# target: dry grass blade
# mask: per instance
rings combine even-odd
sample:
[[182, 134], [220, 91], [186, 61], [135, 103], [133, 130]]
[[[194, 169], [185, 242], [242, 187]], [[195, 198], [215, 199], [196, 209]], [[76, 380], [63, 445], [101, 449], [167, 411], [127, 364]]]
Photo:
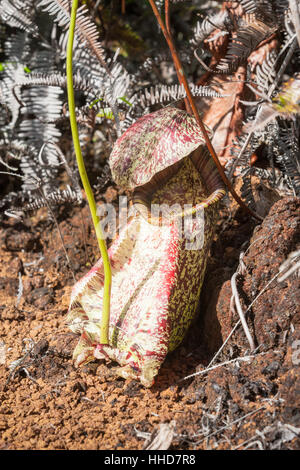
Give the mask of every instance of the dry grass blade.
[[[241, 323], [241, 319], [240, 318], [231, 331], [222, 345], [216, 353], [208, 365], [208, 368], [212, 366], [212, 365], [220, 354], [231, 337]], [[279, 271], [266, 285], [258, 294], [247, 308], [247, 309], [244, 313], [244, 315], [246, 315], [253, 305], [256, 300], [266, 291], [269, 286], [277, 277], [280, 273]], [[248, 247], [245, 253], [241, 253], [240, 258], [240, 265], [242, 265], [242, 270], [243, 268], [243, 258], [244, 256], [255, 243], [256, 243], [263, 238], [259, 237]]]
[[[213, 364], [222, 351], [229, 340], [237, 328], [241, 323], [241, 319], [239, 319], [224, 342], [215, 355], [211, 361], [208, 366], [209, 367]], [[280, 273], [278, 271], [266, 285], [259, 293], [247, 308], [247, 309], [244, 313], [244, 315], [246, 315], [256, 301], [268, 288], [273, 281], [277, 278]]]
[[227, 73], [232, 70], [236, 70], [237, 66], [245, 61], [261, 42], [274, 33], [276, 27], [270, 27], [257, 19], [253, 20], [252, 15], [248, 16], [244, 20], [237, 32], [237, 36], [231, 38], [227, 53], [224, 59], [221, 59], [217, 67], [218, 72]]
[[282, 263], [279, 269], [279, 272], [283, 274], [277, 279], [278, 282], [282, 282], [292, 275], [294, 273], [298, 271], [298, 275], [300, 276], [300, 250], [298, 250], [293, 252], [288, 256], [287, 260]]
[[21, 300], [23, 293], [23, 287], [22, 276], [21, 271], [19, 271], [18, 276], [18, 282], [19, 280], [18, 286], [18, 290], [16, 304], [16, 308], [17, 308]]
[[240, 301], [237, 287], [236, 283], [236, 279], [239, 273], [237, 272], [232, 276], [231, 281], [231, 286], [233, 295], [233, 299], [235, 303], [236, 309], [238, 313], [246, 336], [250, 346], [252, 352], [255, 348], [254, 342], [248, 327], [241, 305]]

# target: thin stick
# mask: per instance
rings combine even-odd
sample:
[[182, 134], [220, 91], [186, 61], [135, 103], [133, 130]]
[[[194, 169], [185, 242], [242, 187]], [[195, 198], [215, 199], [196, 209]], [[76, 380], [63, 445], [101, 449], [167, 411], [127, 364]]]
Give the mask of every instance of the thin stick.
[[104, 345], [109, 343], [108, 333], [109, 329], [110, 307], [111, 275], [111, 271], [110, 262], [104, 237], [102, 230], [100, 221], [96, 211], [96, 204], [86, 171], [84, 162], [81, 151], [75, 111], [75, 103], [73, 83], [72, 58], [73, 52], [73, 45], [77, 11], [78, 5], [78, 0], [73, 0], [72, 5], [67, 51], [67, 87], [71, 129], [78, 168], [82, 182], [87, 198], [94, 226], [99, 247], [103, 262], [104, 272], [104, 281], [103, 302], [101, 328], [100, 339], [100, 343]]
[[267, 94], [268, 97], [270, 98], [278, 84], [282, 77], [284, 73], [286, 68], [289, 63], [294, 52], [296, 48], [297, 44], [296, 38], [294, 37], [292, 42], [284, 59], [277, 74], [274, 82], [270, 88]]
[[167, 42], [171, 52], [180, 83], [182, 82], [185, 88], [187, 96], [195, 118], [201, 130], [208, 149], [216, 165], [222, 179], [236, 201], [243, 209], [258, 220], [262, 221], [264, 219], [254, 212], [243, 202], [237, 194], [232, 185], [226, 176], [213, 147], [203, 122], [200, 117], [198, 110], [196, 106], [187, 81], [184, 72], [182, 65], [174, 45], [172, 38], [169, 34], [157, 8], [154, 0], [149, 0], [150, 4]]
[[64, 242], [64, 241], [60, 227], [56, 217], [48, 201], [46, 196], [43, 193], [39, 186], [38, 190], [42, 199], [43, 199], [46, 205], [48, 210], [52, 216], [53, 219], [59, 234], [66, 259], [70, 269], [74, 282], [76, 282], [76, 279], [72, 264], [67, 252]]
[[[285, 46], [278, 56], [276, 62], [277, 62], [279, 57], [291, 42], [291, 45], [288, 51], [272, 85], [271, 85], [266, 97], [268, 101], [269, 100], [282, 77], [283, 74], [293, 54], [297, 44], [296, 34]], [[232, 166], [229, 174], [229, 178], [231, 178], [235, 169], [239, 162], [245, 150], [248, 145], [253, 134], [253, 130], [252, 132], [251, 129], [241, 149]], [[254, 126], [258, 116], [261, 106], [260, 106], [256, 112], [256, 116], [253, 122], [253, 126]], [[259, 94], [257, 90], [254, 90], [248, 83], [247, 85], [255, 94]]]
[[291, 17], [293, 24], [295, 28], [296, 36], [297, 34], [297, 40], [300, 48], [300, 22], [299, 11], [298, 2], [295, 0], [289, 0], [289, 6], [291, 13]]
[[243, 449], [245, 450], [249, 448], [249, 447], [255, 445], [256, 443], [260, 450], [264, 450], [262, 443], [257, 439], [257, 435], [255, 435], [253, 436], [247, 440], [243, 442], [237, 446], [233, 448], [232, 449], [232, 450], [236, 450], [246, 445], [247, 446]]

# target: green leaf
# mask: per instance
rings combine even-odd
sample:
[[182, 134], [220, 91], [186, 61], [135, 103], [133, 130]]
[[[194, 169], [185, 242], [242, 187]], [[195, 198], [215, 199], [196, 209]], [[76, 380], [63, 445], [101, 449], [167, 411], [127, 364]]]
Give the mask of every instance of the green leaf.
[[99, 117], [105, 117], [107, 119], [114, 120], [114, 116], [112, 111], [111, 110], [107, 111], [109, 110], [104, 110], [100, 111], [97, 115]]
[[124, 96], [122, 97], [117, 98], [119, 99], [125, 103], [129, 106], [130, 106], [130, 107], [134, 105], [128, 101], [126, 97], [127, 96]]

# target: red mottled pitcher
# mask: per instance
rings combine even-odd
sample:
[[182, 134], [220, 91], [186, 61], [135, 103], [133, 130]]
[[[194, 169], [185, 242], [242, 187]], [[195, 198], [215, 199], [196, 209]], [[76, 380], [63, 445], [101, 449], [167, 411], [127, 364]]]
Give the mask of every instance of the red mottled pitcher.
[[[174, 350], [181, 342], [194, 316], [196, 310], [217, 215], [218, 202], [226, 193], [214, 163], [204, 145], [202, 135], [193, 116], [172, 107], [168, 107], [143, 117], [133, 125], [117, 140], [110, 159], [110, 163], [114, 180], [122, 187], [133, 190], [133, 214], [109, 249], [112, 272], [111, 307], [109, 333], [109, 345], [99, 347], [104, 277], [102, 259], [73, 287], [68, 317], [71, 330], [82, 334], [74, 353], [74, 358], [77, 365], [99, 358], [116, 360], [120, 365], [115, 371], [122, 377], [139, 379], [144, 386], [151, 386], [168, 351]], [[153, 214], [153, 208], [159, 209], [157, 213]]]

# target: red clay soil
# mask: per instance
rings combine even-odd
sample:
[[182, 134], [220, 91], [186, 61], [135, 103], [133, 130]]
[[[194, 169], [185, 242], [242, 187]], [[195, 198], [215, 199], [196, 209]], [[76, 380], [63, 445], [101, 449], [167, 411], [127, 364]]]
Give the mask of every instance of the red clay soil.
[[[143, 449], [160, 423], [172, 423], [173, 435], [169, 449], [298, 449], [300, 437], [300, 310], [299, 276], [295, 273], [280, 284], [276, 279], [262, 292], [291, 252], [300, 247], [300, 199], [287, 197], [275, 203], [262, 225], [257, 225], [239, 211], [223, 207], [211, 253], [197, 318], [181, 346], [167, 358], [152, 389], [144, 389], [138, 382], [120, 379], [114, 375], [114, 365], [98, 361], [76, 370], [72, 362], [72, 352], [79, 338], [68, 330], [65, 321], [73, 281], [55, 225], [42, 212], [23, 223], [10, 219], [1, 224], [0, 314], [1, 318], [0, 345], [0, 449]], [[80, 278], [96, 260], [97, 248], [91, 228], [87, 209], [64, 209], [57, 218], [76, 279]], [[241, 251], [245, 251], [251, 242], [251, 246], [244, 256], [245, 271], [238, 278], [237, 286], [244, 311], [261, 291], [247, 317], [249, 327], [258, 349], [251, 353], [243, 329], [239, 326], [213, 365], [226, 361], [231, 362], [190, 378], [184, 377], [204, 370], [238, 320], [238, 315], [230, 311], [230, 279], [237, 268]]]

